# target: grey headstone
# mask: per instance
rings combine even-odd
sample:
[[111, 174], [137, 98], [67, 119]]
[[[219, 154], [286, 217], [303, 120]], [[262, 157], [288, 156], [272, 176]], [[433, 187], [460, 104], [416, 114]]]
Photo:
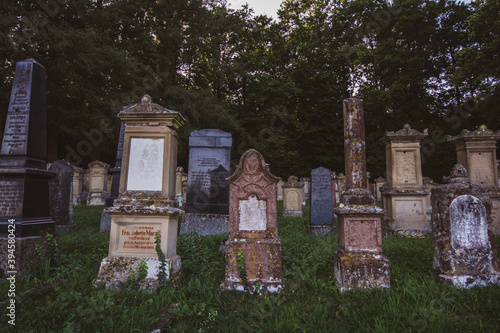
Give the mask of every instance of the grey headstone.
[[488, 237], [488, 231], [486, 210], [481, 200], [471, 195], [461, 195], [454, 199], [449, 207], [450, 213], [451, 244], [453, 248], [457, 250], [462, 249], [489, 249], [490, 245]]
[[71, 165], [67, 162], [63, 160], [57, 160], [51, 164], [49, 171], [56, 173], [56, 177], [52, 178], [49, 182], [49, 186], [50, 208], [51, 216], [54, 220], [56, 225], [56, 230], [66, 232], [73, 226], [73, 214], [72, 195], [73, 175], [74, 171]]
[[331, 179], [331, 172], [328, 168], [320, 167], [319, 168], [313, 169], [311, 173], [311, 215], [310, 224], [315, 225], [328, 225], [333, 224], [334, 219], [333, 208], [332, 186]]

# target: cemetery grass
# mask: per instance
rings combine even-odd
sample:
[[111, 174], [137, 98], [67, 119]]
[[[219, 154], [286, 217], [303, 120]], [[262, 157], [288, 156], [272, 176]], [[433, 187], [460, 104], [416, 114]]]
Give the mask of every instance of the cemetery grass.
[[[168, 332], [350, 332], [487, 332], [498, 331], [500, 327], [500, 287], [495, 286], [481, 289], [461, 290], [442, 286], [434, 280], [431, 274], [433, 252], [430, 239], [383, 238], [384, 255], [390, 260], [391, 289], [340, 293], [333, 281], [333, 254], [337, 247], [337, 236], [311, 237], [306, 234], [307, 218], [279, 218], [279, 236], [282, 241], [283, 273], [287, 290], [276, 294], [252, 295], [246, 293], [222, 291], [218, 288], [224, 279], [224, 254], [218, 248], [227, 235], [215, 236], [181, 235], [178, 239], [178, 253], [181, 257], [183, 274], [176, 285], [170, 285], [158, 292], [139, 290], [132, 286], [119, 293], [92, 287], [92, 280], [96, 278], [101, 260], [107, 256], [109, 233], [98, 233], [102, 207], [75, 207], [75, 223], [77, 227], [72, 233], [59, 236], [58, 253], [48, 265], [39, 261], [36, 272], [16, 283], [16, 327], [7, 324], [4, 302], [0, 309], [2, 314], [0, 327], [2, 332], [149, 332], [156, 327]], [[6, 301], [7, 282], [0, 283], [1, 301]], [[309, 212], [306, 205], [303, 216], [308, 216]]]

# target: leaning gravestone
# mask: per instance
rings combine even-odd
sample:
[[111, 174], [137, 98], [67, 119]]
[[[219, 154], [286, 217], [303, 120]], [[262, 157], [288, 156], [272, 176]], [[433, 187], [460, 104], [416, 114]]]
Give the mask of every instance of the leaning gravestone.
[[277, 224], [276, 184], [279, 178], [271, 174], [268, 166], [259, 152], [251, 148], [241, 156], [240, 162], [232, 176], [227, 179], [230, 185], [230, 202], [229, 235], [225, 248], [226, 256], [225, 282], [221, 285], [221, 289], [242, 291], [247, 290], [252, 293], [275, 292], [284, 288], [281, 265], [281, 242], [278, 237]]
[[225, 179], [229, 176], [232, 141], [231, 134], [220, 130], [212, 129], [205, 129], [191, 133], [189, 140], [189, 158], [187, 192], [185, 208], [186, 213], [183, 217], [180, 230], [180, 234], [193, 232], [204, 235], [214, 235], [228, 232], [229, 192], [229, 187]]
[[432, 237], [434, 249], [434, 258], [433, 263], [434, 269], [439, 275], [439, 279], [444, 282], [459, 287], [469, 288], [479, 286], [486, 286], [490, 284], [500, 284], [500, 278], [499, 263], [497, 255], [497, 248], [491, 221], [491, 203], [488, 187], [470, 183], [466, 169], [458, 163], [453, 169], [450, 177], [444, 180], [449, 183], [432, 189]]
[[55, 227], [56, 231], [66, 233], [72, 230], [75, 226], [73, 223], [73, 202], [72, 195], [73, 175], [74, 171], [72, 166], [66, 160], [57, 160], [50, 165], [49, 170], [57, 174], [55, 177], [49, 181], [50, 206], [51, 216], [55, 222]]
[[[46, 169], [46, 158], [47, 154], [46, 139], [46, 73], [45, 68], [33, 59], [17, 62], [0, 154], [0, 278], [5, 277], [8, 271], [16, 271], [18, 276], [28, 272], [30, 261], [37, 258], [35, 247], [36, 243], [42, 241], [40, 237], [33, 237], [41, 231], [54, 228], [54, 221], [50, 216], [49, 193], [48, 180], [56, 175]], [[15, 265], [9, 264], [7, 250], [15, 245]], [[15, 244], [8, 241], [13, 237], [15, 235]]]
[[317, 236], [333, 234], [335, 231], [333, 208], [334, 208], [333, 204], [331, 172], [328, 168], [320, 167], [319, 168], [313, 169], [311, 173], [311, 197], [310, 222], [308, 229], [309, 234]]

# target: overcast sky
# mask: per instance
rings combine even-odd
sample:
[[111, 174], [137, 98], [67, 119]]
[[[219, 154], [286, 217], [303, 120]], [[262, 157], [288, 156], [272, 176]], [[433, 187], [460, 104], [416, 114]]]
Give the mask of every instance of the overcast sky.
[[249, 7], [254, 9], [254, 14], [257, 15], [262, 14], [266, 14], [267, 16], [271, 16], [276, 19], [277, 17], [277, 11], [279, 8], [282, 0], [227, 0], [228, 6], [233, 9], [241, 9], [241, 6], [248, 2]]

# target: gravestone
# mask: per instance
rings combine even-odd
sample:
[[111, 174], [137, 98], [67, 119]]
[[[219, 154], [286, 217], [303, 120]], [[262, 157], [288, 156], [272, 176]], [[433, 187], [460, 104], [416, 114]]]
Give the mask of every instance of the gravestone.
[[500, 137], [500, 132], [495, 132], [487, 128], [486, 125], [481, 125], [476, 131], [463, 130], [460, 135], [452, 137], [448, 136], [448, 140], [456, 145], [457, 159], [457, 163], [462, 165], [467, 169], [470, 180], [473, 184], [488, 186], [490, 189], [490, 196], [492, 203], [492, 214], [493, 222], [492, 227], [496, 234], [500, 236], [500, 190], [498, 186], [498, 174], [497, 163], [496, 142]]
[[280, 177], [276, 185], [277, 195], [277, 200], [279, 201], [283, 201], [283, 190], [282, 185], [283, 187], [284, 183], [281, 177]]
[[295, 176], [290, 176], [287, 182], [282, 185], [283, 191], [283, 207], [282, 216], [287, 217], [302, 217], [303, 215], [302, 208], [303, 196], [303, 188], [304, 184], [298, 181], [298, 178]]
[[[17, 272], [17, 277], [29, 272], [29, 264], [31, 260], [37, 260], [37, 255], [35, 249], [36, 243], [43, 248], [43, 239], [36, 236], [39, 232], [55, 228], [54, 220], [50, 217], [49, 188], [48, 181], [56, 175], [46, 169], [47, 146], [46, 141], [46, 73], [45, 68], [33, 59], [17, 62], [12, 88], [0, 153], [0, 250], [0, 278], [6, 277], [8, 272]], [[12, 245], [16, 246], [14, 253], [16, 260], [14, 266], [8, 263], [7, 248], [12, 249]], [[9, 242], [15, 235], [15, 243]]]
[[102, 260], [96, 285], [102, 284], [107, 288], [121, 288], [133, 271], [137, 272], [140, 262], [144, 261], [148, 267], [148, 275], [140, 284], [142, 288], [155, 289], [159, 286], [158, 274], [162, 266], [156, 250], [155, 235], [160, 232], [160, 249], [165, 258], [165, 274], [168, 281], [180, 275], [181, 259], [176, 253], [178, 219], [183, 212], [179, 209], [175, 200], [175, 174], [177, 155], [177, 129], [185, 123], [183, 117], [176, 111], [166, 109], [157, 104], [153, 103], [150, 96], [145, 95], [140, 102], [120, 112], [118, 116], [125, 124], [125, 130], [119, 194], [113, 205], [105, 210], [111, 217], [110, 239], [108, 256]]
[[[379, 177], [375, 179], [375, 188], [376, 200], [379, 202], [383, 202], [382, 195], [380, 191], [381, 187], [386, 184], [386, 179], [381, 176], [379, 176]], [[384, 205], [381, 206], [384, 207]]]
[[442, 282], [462, 288], [480, 287], [492, 284], [500, 284], [500, 275], [496, 241], [491, 223], [491, 204], [488, 187], [471, 183], [467, 175], [467, 171], [462, 165], [458, 164], [453, 167], [450, 177], [445, 177], [446, 184], [438, 186], [432, 189], [432, 239], [434, 250], [433, 268]]
[[189, 140], [189, 160], [187, 186], [187, 194], [185, 208], [186, 213], [183, 217], [180, 230], [181, 234], [194, 232], [203, 235], [214, 235], [228, 232], [229, 192], [229, 187], [225, 179], [229, 177], [230, 161], [232, 142], [231, 134], [217, 129], [205, 129], [191, 133]]
[[107, 172], [109, 165], [103, 162], [99, 161], [95, 161], [88, 164], [89, 170], [89, 188], [87, 197], [86, 201], [88, 206], [99, 205], [105, 205], [105, 200], [107, 196], [107, 190], [106, 192], [107, 182]]
[[388, 233], [399, 234], [405, 236], [424, 236], [430, 233], [431, 227], [426, 217], [427, 199], [431, 194], [425, 190], [423, 183], [420, 152], [420, 142], [429, 135], [410, 128], [410, 124], [405, 124], [402, 130], [394, 132], [387, 132], [382, 141], [385, 145], [386, 151], [386, 160], [387, 184], [381, 188], [384, 202], [387, 214], [384, 220], [385, 225], [384, 228]]
[[82, 200], [81, 195], [82, 197], [83, 188], [84, 170], [78, 167], [73, 166], [73, 183], [72, 187], [73, 193], [73, 205], [80, 205], [82, 204]]
[[49, 181], [50, 208], [51, 216], [55, 222], [55, 230], [58, 232], [66, 233], [72, 230], [75, 226], [73, 223], [73, 201], [72, 197], [73, 173], [74, 173], [73, 168], [69, 163], [64, 160], [57, 160], [51, 164], [49, 171], [53, 172], [57, 175]]
[[335, 282], [342, 291], [358, 288], [390, 288], [389, 267], [389, 261], [382, 254], [382, 236], [381, 221], [385, 211], [375, 205], [375, 199], [366, 187], [366, 163], [364, 117], [363, 100], [351, 98], [344, 100], [344, 138], [346, 181], [346, 190], [344, 194], [344, 202], [334, 209], [338, 219], [338, 235], [339, 249], [334, 253], [335, 276]]
[[[247, 290], [252, 293], [275, 292], [284, 288], [281, 264], [281, 242], [278, 237], [277, 222], [276, 186], [279, 178], [271, 174], [269, 167], [265, 162], [261, 154], [254, 149], [250, 149], [241, 156], [239, 164], [232, 176], [227, 179], [230, 185], [230, 200], [229, 235], [225, 247], [226, 268], [225, 273], [225, 282], [221, 284], [221, 289], [242, 291]], [[240, 264], [244, 265], [243, 270], [238, 269]], [[240, 274], [244, 269], [245, 277]]]
[[336, 195], [337, 193], [336, 201], [340, 203], [344, 202], [343, 192], [344, 193], [346, 189], [346, 176], [342, 173], [340, 173], [337, 177], [337, 181], [338, 185]]
[[331, 171], [328, 169], [320, 166], [319, 168], [313, 169], [311, 173], [311, 191], [310, 214], [310, 222], [308, 228], [309, 234], [317, 236], [327, 235], [335, 233], [334, 216], [333, 212], [334, 204], [333, 204]]
[[302, 177], [304, 178], [300, 178], [300, 183], [301, 181], [304, 185], [303, 190], [303, 200], [310, 200], [310, 194], [311, 190], [310, 189], [311, 179], [306, 177]]

